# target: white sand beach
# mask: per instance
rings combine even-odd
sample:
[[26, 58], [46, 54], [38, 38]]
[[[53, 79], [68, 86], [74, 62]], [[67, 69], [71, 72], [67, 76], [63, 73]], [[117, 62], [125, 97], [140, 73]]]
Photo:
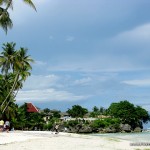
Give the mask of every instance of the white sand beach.
[[50, 150], [131, 150], [140, 149], [142, 150], [150, 148], [150, 146], [130, 146], [130, 141], [117, 139], [116, 138], [92, 136], [87, 135], [83, 135], [68, 133], [63, 133], [55, 134], [51, 132], [43, 131], [15, 131], [13, 132], [5, 133], [0, 133], [0, 150]]

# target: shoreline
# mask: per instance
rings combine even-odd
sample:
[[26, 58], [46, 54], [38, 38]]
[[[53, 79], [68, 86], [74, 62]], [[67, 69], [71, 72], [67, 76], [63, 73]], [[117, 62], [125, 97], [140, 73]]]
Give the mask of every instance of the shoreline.
[[61, 132], [58, 134], [48, 131], [12, 131], [14, 132], [6, 133], [0, 133], [0, 150], [6, 150], [11, 149], [20, 150], [50, 150], [48, 149], [57, 150], [59, 149], [64, 150], [68, 149], [75, 150], [101, 150], [99, 149], [106, 150], [133, 150], [138, 149], [142, 150], [150, 148], [150, 144], [149, 146], [140, 145], [142, 146], [137, 146], [129, 140], [124, 140], [117, 138], [111, 137], [107, 137], [95, 136], [79, 134], [69, 133], [65, 133]]

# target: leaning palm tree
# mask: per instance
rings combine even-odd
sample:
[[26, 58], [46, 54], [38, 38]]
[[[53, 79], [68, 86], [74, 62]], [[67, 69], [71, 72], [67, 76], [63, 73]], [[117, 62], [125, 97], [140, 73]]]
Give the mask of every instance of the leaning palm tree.
[[[12, 70], [12, 71], [15, 76], [13, 84], [9, 92], [4, 100], [1, 105], [1, 109], [2, 113], [5, 111], [11, 99], [10, 96], [15, 93], [14, 92], [17, 88], [17, 84], [19, 80], [25, 81], [23, 80], [27, 79], [25, 78], [30, 75], [29, 70], [33, 69], [32, 68], [30, 64], [32, 61], [33, 63], [33, 58], [32, 60], [28, 54], [27, 56], [27, 49], [23, 48], [19, 48], [21, 49], [17, 51], [16, 50], [13, 56], [11, 57], [8, 55], [3, 55], [6, 53], [1, 53], [3, 54], [0, 58], [0, 64], [2, 67], [2, 72], [5, 72], [6, 75], [8, 72], [8, 70]], [[13, 61], [9, 61], [11, 60], [8, 58], [12, 58]], [[4, 104], [6, 104], [6, 105], [3, 109]], [[7, 69], [4, 68], [7, 67]], [[8, 99], [9, 97], [9, 101]], [[6, 103], [7, 101], [7, 105]], [[5, 52], [5, 49], [4, 50]]]
[[[2, 111], [4, 107], [5, 107], [7, 103], [5, 103], [7, 102], [3, 103], [4, 100], [7, 96], [13, 84], [14, 78], [14, 74], [13, 73], [9, 73], [7, 76], [1, 75], [0, 76], [0, 101], [1, 107], [0, 112], [2, 115]], [[11, 95], [6, 99], [10, 100], [11, 98], [11, 102], [9, 106], [13, 103], [14, 103], [14, 98], [13, 100], [12, 95]], [[6, 108], [9, 109], [10, 109], [10, 107]], [[7, 112], [8, 114], [8, 109]]]
[[23, 83], [27, 78], [27, 77], [31, 75], [30, 71], [29, 73], [29, 68], [27, 66], [22, 69], [24, 70], [21, 70], [20, 75], [20, 77], [15, 86], [14, 92], [15, 91], [17, 92], [13, 93], [12, 98], [11, 100], [10, 98], [2, 111], [3, 114], [7, 108], [8, 107], [10, 102], [13, 101], [14, 101], [14, 100], [18, 93], [19, 89], [21, 89], [23, 87]]
[[[0, 57], [0, 64], [1, 70], [4, 75], [5, 80], [9, 82], [5, 82], [5, 83], [9, 83], [6, 87], [7, 88], [7, 92], [10, 87], [8, 86], [11, 85], [10, 82], [10, 79], [12, 79], [12, 73], [10, 77], [10, 73], [14, 70], [15, 60], [16, 55], [15, 46], [16, 44], [12, 42], [10, 43], [3, 44], [3, 50], [1, 54], [3, 54]], [[2, 108], [2, 107], [10, 95], [11, 94], [7, 94], [6, 98], [5, 99], [2, 103], [1, 106], [1, 110]], [[6, 89], [5, 90], [6, 92]]]
[[[13, 0], [0, 0], [0, 6], [2, 6], [4, 7], [0, 7], [0, 25], [4, 30], [7, 34], [8, 27], [10, 29], [11, 29], [13, 25], [12, 20], [11, 21], [10, 16], [8, 10], [9, 8], [13, 8]], [[31, 0], [21, 0], [24, 2], [29, 5], [35, 10], [36, 10], [36, 8], [34, 4]]]

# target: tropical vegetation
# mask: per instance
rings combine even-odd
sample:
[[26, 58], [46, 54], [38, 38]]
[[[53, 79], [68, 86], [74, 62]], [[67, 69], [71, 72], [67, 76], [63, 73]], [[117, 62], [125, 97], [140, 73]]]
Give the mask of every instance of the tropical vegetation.
[[17, 105], [14, 103], [15, 101], [16, 96], [18, 92], [23, 86], [24, 81], [25, 81], [30, 74], [31, 68], [32, 70], [31, 64], [33, 61], [33, 59], [27, 53], [27, 49], [22, 47], [21, 46], [19, 50], [16, 50], [16, 43], [10, 42], [12, 43], [4, 43], [2, 49], [2, 51], [0, 55], [0, 64], [2, 74], [1, 72], [0, 76], [0, 112], [1, 116], [5, 119], [7, 118], [7, 119], [15, 117], [16, 112], [18, 109], [17, 110]]
[[[94, 106], [92, 111], [90, 112], [85, 108], [79, 105], [75, 105], [70, 109], [66, 111], [70, 118], [74, 119], [69, 121], [61, 119], [61, 112], [57, 110], [51, 110], [47, 108], [38, 112], [39, 113], [28, 112], [26, 103], [20, 106], [15, 103], [17, 94], [19, 90], [23, 88], [23, 84], [26, 80], [31, 74], [31, 68], [32, 70], [31, 64], [34, 60], [27, 53], [27, 49], [23, 47], [16, 49], [16, 43], [12, 42], [10, 43], [4, 43], [2, 47], [2, 51], [0, 54], [0, 67], [1, 71], [0, 78], [0, 119], [6, 120], [10, 120], [11, 124], [15, 129], [26, 130], [52, 130], [56, 123], [60, 125], [62, 129], [67, 128], [69, 132], [77, 132], [79, 133], [104, 131], [111, 132], [120, 132], [120, 125], [123, 124], [131, 126], [131, 130], [133, 130], [137, 127], [143, 128], [143, 123], [150, 121], [150, 116], [148, 112], [143, 108], [139, 106], [135, 106], [135, 105], [126, 100], [111, 104], [108, 109], [101, 107]], [[7, 33], [8, 29], [11, 29], [13, 25], [10, 15], [9, 9], [12, 9], [14, 0], [0, 0], [0, 27]], [[34, 4], [31, 0], [21, 0], [28, 4], [36, 11], [36, 8]], [[86, 119], [87, 117], [94, 118], [94, 120], [90, 120]], [[49, 116], [49, 119], [47, 121], [43, 118]]]
[[69, 115], [75, 118], [80, 117], [82, 117], [89, 112], [88, 111], [87, 109], [82, 107], [83, 106], [78, 105], [74, 105], [73, 107], [72, 105], [72, 109], [68, 109], [67, 112]]
[[[16, 43], [10, 42], [12, 43], [4, 43], [2, 47], [2, 51], [0, 55], [0, 67], [1, 71], [0, 78], [0, 118], [6, 120], [10, 119], [13, 124], [13, 125], [17, 127], [18, 123], [21, 124], [22, 127], [26, 126], [25, 122], [26, 118], [25, 114], [24, 116], [25, 111], [15, 103], [15, 99], [18, 92], [23, 86], [23, 83], [27, 78], [30, 74], [31, 68], [32, 70], [31, 64], [33, 61], [29, 55], [27, 55], [27, 49], [22, 47], [19, 48], [21, 49], [16, 50]], [[13, 23], [10, 17], [10, 13], [9, 9], [13, 9], [14, 0], [0, 0], [0, 27], [7, 33], [8, 29], [12, 29]], [[29, 5], [35, 10], [37, 9], [32, 1], [33, 0], [21, 0], [24, 2]]]
[[127, 124], [131, 125], [132, 128], [134, 128], [138, 126], [142, 128], [143, 123], [147, 123], [150, 119], [150, 117], [148, 113], [148, 111], [147, 111], [141, 107], [139, 106], [135, 106], [131, 103], [129, 101], [125, 100], [126, 101], [121, 101], [118, 103], [112, 103], [108, 109], [109, 116], [110, 114], [112, 117], [120, 119], [123, 124]]
[[[7, 34], [8, 29], [11, 29], [13, 25], [13, 23], [10, 17], [10, 14], [8, 10], [11, 9], [13, 9], [13, 4], [14, 0], [0, 0], [0, 25]], [[36, 8], [34, 4], [31, 0], [22, 0], [23, 2], [29, 5], [35, 10], [36, 10]]]

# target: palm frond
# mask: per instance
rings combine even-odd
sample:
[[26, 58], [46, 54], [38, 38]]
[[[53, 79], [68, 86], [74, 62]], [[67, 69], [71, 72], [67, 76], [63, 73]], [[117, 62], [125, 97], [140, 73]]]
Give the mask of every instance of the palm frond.
[[0, 7], [0, 25], [4, 30], [7, 34], [8, 28], [10, 28], [11, 29], [13, 25], [12, 20], [11, 20], [8, 12], [4, 9]]
[[26, 4], [30, 5], [35, 11], [37, 11], [35, 6], [33, 2], [30, 0], [23, 0]]

